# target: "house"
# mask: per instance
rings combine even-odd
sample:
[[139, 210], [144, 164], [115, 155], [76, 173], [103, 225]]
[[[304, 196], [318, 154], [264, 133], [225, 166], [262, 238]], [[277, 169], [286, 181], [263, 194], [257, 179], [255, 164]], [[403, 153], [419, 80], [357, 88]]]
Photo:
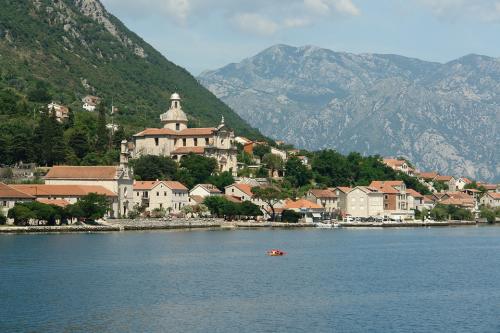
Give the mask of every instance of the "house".
[[496, 192], [487, 192], [480, 200], [480, 204], [483, 205], [488, 206], [492, 208], [496, 208], [500, 207], [500, 193]]
[[481, 186], [485, 188], [487, 192], [500, 192], [500, 188], [499, 184], [480, 183], [479, 183], [478, 182], [478, 186]]
[[228, 171], [236, 175], [237, 169], [237, 149], [235, 143], [234, 132], [224, 123], [224, 117], [222, 117], [221, 122], [217, 127], [201, 128], [187, 128], [188, 120], [186, 115], [182, 109], [180, 96], [175, 92], [170, 99], [170, 107], [168, 111], [160, 115], [160, 120], [164, 128], [148, 128], [138, 133], [133, 136], [133, 143], [132, 156], [135, 158], [146, 155], [168, 156], [177, 161], [179, 161], [181, 157], [192, 153], [216, 159], [219, 167], [219, 171]]
[[238, 198], [242, 201], [249, 200], [251, 201], [253, 197], [253, 194], [251, 190], [252, 188], [253, 187], [247, 184], [238, 183], [234, 183], [234, 184], [226, 186], [225, 189], [225, 195], [232, 196]]
[[249, 139], [245, 137], [240, 136], [236, 136], [235, 138], [235, 142], [240, 144], [244, 146], [248, 144], [252, 143], [252, 140]]
[[283, 205], [283, 210], [291, 210], [301, 214], [306, 223], [319, 222], [323, 220], [323, 215], [325, 211], [324, 207], [314, 202], [310, 201], [306, 199], [299, 199], [295, 201], [290, 199], [286, 199]]
[[457, 179], [455, 185], [457, 190], [463, 190], [466, 185], [472, 184], [472, 182], [469, 178], [463, 177], [461, 177]]
[[396, 171], [399, 171], [408, 175], [413, 175], [414, 171], [414, 169], [410, 167], [407, 161], [403, 159], [385, 158], [384, 157], [383, 162], [384, 164], [389, 167]]
[[114, 192], [102, 186], [96, 185], [77, 185], [73, 184], [69, 185], [51, 184], [17, 184], [11, 186], [16, 190], [27, 194], [35, 198], [39, 202], [61, 206], [77, 203], [81, 198], [93, 193], [105, 196], [108, 200], [110, 204], [110, 209], [106, 217], [115, 218], [119, 217], [120, 208], [118, 199], [118, 195]]
[[456, 180], [453, 176], [439, 175], [434, 178], [433, 182], [439, 182], [443, 183], [448, 186], [448, 191], [455, 191], [457, 190], [456, 185]]
[[8, 216], [8, 210], [14, 207], [17, 202], [25, 202], [34, 201], [35, 197], [24, 192], [18, 190], [10, 186], [0, 182], [0, 211], [4, 216]]
[[433, 195], [424, 195], [423, 202], [423, 203], [419, 209], [421, 212], [423, 209], [432, 210], [435, 206], [437, 201]]
[[109, 190], [117, 195], [120, 208], [119, 213], [117, 217], [126, 217], [133, 208], [134, 203], [133, 199], [133, 176], [132, 171], [128, 165], [128, 152], [126, 146], [127, 142], [122, 140], [120, 158], [120, 165], [116, 166], [55, 166], [51, 168], [44, 178], [46, 184], [53, 185], [92, 185], [101, 186]]
[[451, 205], [456, 206], [474, 211], [477, 210], [477, 204], [475, 199], [471, 196], [466, 193], [462, 192], [447, 192], [440, 196], [437, 202], [444, 205]]
[[95, 111], [96, 107], [100, 102], [101, 101], [100, 97], [90, 95], [86, 95], [82, 100], [83, 104], [82, 108], [86, 110], [91, 112]]
[[424, 196], [418, 192], [413, 189], [406, 189], [407, 200], [408, 204], [408, 209], [413, 210], [420, 210], [424, 205]]
[[404, 182], [399, 180], [394, 181], [372, 181], [369, 187], [376, 189], [384, 195], [384, 211], [387, 216], [390, 216], [396, 219], [405, 219], [414, 217], [414, 211], [409, 209], [406, 191], [406, 186]]
[[333, 215], [338, 208], [337, 201], [337, 196], [334, 190], [330, 189], [312, 189], [307, 192], [306, 197], [308, 200], [316, 203], [320, 205], [324, 208], [326, 214], [330, 216]]
[[51, 102], [47, 107], [49, 111], [49, 113], [53, 115], [56, 119], [57, 121], [61, 123], [67, 119], [69, 118], [69, 109], [65, 106], [58, 104], [54, 102]]
[[360, 217], [369, 217], [384, 216], [384, 194], [376, 189], [374, 188], [363, 186], [358, 186], [354, 188], [346, 187], [339, 187], [335, 188], [336, 194], [338, 198], [338, 206], [343, 216]]
[[216, 195], [222, 195], [222, 191], [221, 191], [215, 186], [211, 184], [198, 184], [192, 188], [189, 192], [190, 197], [191, 196], [200, 196], [204, 198], [204, 197]]
[[287, 152], [283, 150], [274, 147], [270, 147], [270, 153], [281, 157], [282, 160], [285, 161], [287, 160]]
[[144, 207], [146, 211], [150, 212], [154, 210], [164, 210], [173, 213], [180, 213], [183, 206], [190, 205], [188, 189], [181, 183], [176, 181], [158, 181], [135, 181], [133, 187], [134, 206]]
[[432, 182], [438, 175], [438, 173], [434, 171], [430, 172], [422, 172], [417, 175], [417, 176], [427, 182]]

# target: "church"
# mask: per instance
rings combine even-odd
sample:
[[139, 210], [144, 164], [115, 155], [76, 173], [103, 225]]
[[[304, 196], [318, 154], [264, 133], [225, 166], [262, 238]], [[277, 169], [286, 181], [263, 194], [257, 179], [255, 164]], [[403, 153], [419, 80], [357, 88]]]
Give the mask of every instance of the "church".
[[188, 119], [181, 106], [181, 99], [178, 93], [173, 93], [170, 99], [170, 107], [168, 111], [160, 115], [160, 120], [164, 128], [148, 128], [141, 132], [133, 135], [133, 144], [132, 157], [135, 158], [146, 155], [168, 156], [177, 161], [178, 161], [185, 155], [192, 153], [213, 158], [217, 160], [220, 171], [228, 171], [235, 175], [237, 170], [237, 149], [235, 145], [235, 139], [234, 132], [226, 126], [222, 117], [221, 122], [217, 127], [203, 128], [188, 128]]

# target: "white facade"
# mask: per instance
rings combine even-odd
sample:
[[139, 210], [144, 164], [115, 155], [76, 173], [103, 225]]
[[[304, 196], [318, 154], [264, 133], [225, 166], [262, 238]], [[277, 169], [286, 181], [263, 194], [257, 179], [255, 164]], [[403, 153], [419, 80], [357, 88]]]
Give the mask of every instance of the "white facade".
[[218, 128], [187, 128], [188, 120], [181, 106], [181, 100], [178, 94], [174, 93], [171, 98], [171, 104], [169, 110], [159, 117], [164, 127], [160, 129], [154, 128], [150, 128], [134, 135], [134, 145], [133, 154], [134, 158], [146, 155], [168, 156], [178, 161], [182, 156], [192, 153], [214, 158], [218, 161], [219, 171], [231, 171], [235, 176], [237, 169], [237, 150], [235, 144], [234, 132], [225, 125], [223, 116]]
[[134, 205], [144, 207], [146, 211], [161, 210], [176, 214], [181, 212], [182, 207], [189, 205], [189, 200], [188, 189], [178, 182], [166, 181], [156, 181], [154, 182], [136, 182], [134, 185]]
[[190, 196], [196, 196], [205, 197], [215, 195], [222, 195], [222, 192], [213, 185], [211, 184], [199, 184], [195, 186], [194, 186], [189, 193]]
[[358, 186], [345, 192], [337, 190], [337, 195], [339, 198], [339, 207], [343, 214], [352, 216], [353, 217], [365, 217], [384, 216], [383, 192], [374, 191], [362, 186]]

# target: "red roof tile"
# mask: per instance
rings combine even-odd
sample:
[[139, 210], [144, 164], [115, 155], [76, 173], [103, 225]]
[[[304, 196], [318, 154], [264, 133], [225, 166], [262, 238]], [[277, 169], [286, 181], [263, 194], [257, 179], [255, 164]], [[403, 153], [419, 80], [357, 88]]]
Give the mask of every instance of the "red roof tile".
[[34, 199], [34, 197], [28, 194], [3, 183], [0, 182], [0, 198], [17, 199]]
[[328, 189], [312, 189], [308, 191], [317, 198], [335, 198], [337, 197], [335, 193], [332, 190]]
[[212, 128], [187, 128], [179, 132], [174, 133], [180, 136], [211, 136], [216, 129], [211, 127]]
[[107, 196], [108, 197], [115, 197], [118, 195], [113, 192], [101, 186], [89, 185], [52, 185], [42, 184], [44, 185], [36, 184], [25, 184], [19, 185], [17, 184], [12, 186], [17, 190], [36, 197], [56, 196], [63, 197], [68, 196], [72, 196], [76, 197], [85, 196], [91, 193], [94, 193]]
[[411, 196], [415, 198], [423, 198], [423, 195], [413, 189], [412, 190], [411, 188], [406, 190], [407, 195]]
[[113, 180], [117, 179], [117, 172], [118, 168], [115, 166], [53, 166], [49, 171], [45, 177], [45, 179], [81, 179], [104, 180]]
[[176, 135], [179, 133], [175, 131], [167, 128], [148, 128], [134, 135], [134, 137], [152, 136], [171, 135]]
[[296, 201], [290, 200], [292, 199], [287, 199], [284, 204], [283, 208], [286, 209], [299, 209], [303, 208], [314, 209], [319, 209], [324, 208], [320, 205], [305, 199], [300, 199]]
[[63, 208], [68, 206], [71, 204], [67, 201], [62, 199], [51, 199], [41, 198], [37, 198], [36, 201], [44, 204], [56, 206], [60, 207], [64, 207]]

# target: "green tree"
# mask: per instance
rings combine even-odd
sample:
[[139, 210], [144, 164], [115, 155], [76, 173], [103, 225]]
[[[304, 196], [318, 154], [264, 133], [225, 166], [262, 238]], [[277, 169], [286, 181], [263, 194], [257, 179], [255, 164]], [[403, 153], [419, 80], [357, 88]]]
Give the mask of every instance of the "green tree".
[[233, 177], [231, 172], [225, 171], [209, 177], [209, 183], [214, 185], [222, 191], [224, 191], [224, 188], [229, 185], [233, 184], [235, 182], [234, 177]]
[[261, 160], [262, 159], [264, 155], [270, 153], [271, 149], [268, 145], [260, 144], [258, 144], [253, 147], [253, 154], [254, 156], [258, 156]]
[[197, 155], [191, 153], [181, 158], [180, 166], [185, 171], [179, 175], [179, 182], [182, 177], [184, 182], [184, 184], [190, 188], [197, 184], [202, 183], [207, 183], [210, 177], [215, 171], [217, 168], [217, 162], [215, 159]]
[[282, 158], [278, 155], [270, 153], [264, 155], [262, 159], [262, 163], [270, 170], [273, 176], [275, 171], [282, 171], [283, 169], [284, 163]]
[[14, 224], [18, 226], [25, 226], [29, 224], [29, 221], [36, 218], [35, 214], [27, 207], [25, 205], [21, 204], [16, 204], [15, 206], [8, 211], [8, 218], [12, 219], [14, 220]]
[[252, 187], [253, 198], [258, 200], [262, 200], [266, 204], [263, 208], [270, 216], [272, 221], [275, 221], [276, 214], [275, 209], [276, 204], [285, 198], [284, 194], [281, 190], [276, 187]]
[[0, 209], [0, 225], [5, 225], [7, 223], [7, 219], [6, 217]]
[[106, 196], [93, 193], [91, 193], [86, 196], [81, 198], [78, 202], [74, 204], [74, 208], [70, 209], [70, 214], [72, 217], [81, 218], [88, 220], [96, 220], [101, 218], [105, 216], [109, 209], [110, 204]]
[[292, 185], [296, 187], [300, 187], [308, 184], [312, 178], [312, 174], [308, 167], [303, 164], [301, 160], [296, 157], [292, 157], [288, 159], [285, 165], [285, 177]]
[[52, 97], [48, 91], [46, 83], [39, 81], [37, 82], [36, 82], [35, 86], [29, 90], [27, 95], [29, 100], [35, 102], [44, 103], [48, 103], [50, 102]]
[[78, 127], [73, 130], [69, 136], [68, 143], [69, 147], [72, 149], [76, 156], [80, 159], [84, 157], [89, 153], [90, 147], [89, 141], [87, 136], [87, 132], [82, 128]]
[[215, 217], [220, 217], [224, 216], [224, 204], [229, 201], [223, 196], [208, 196], [204, 199], [203, 203], [208, 209], [212, 215], [217, 216]]
[[301, 214], [296, 212], [292, 210], [284, 210], [282, 213], [281, 221], [283, 222], [296, 223], [300, 220], [301, 216]]
[[145, 155], [131, 161], [131, 165], [134, 170], [135, 178], [138, 180], [154, 180], [158, 179], [165, 180], [171, 180], [175, 178], [177, 174], [178, 168], [177, 163], [169, 157], [150, 155]]
[[241, 215], [249, 217], [254, 217], [263, 215], [263, 214], [259, 207], [250, 201], [246, 200], [241, 203], [241, 206], [240, 211]]
[[107, 150], [109, 142], [109, 133], [106, 127], [106, 110], [103, 102], [99, 103], [97, 108], [98, 114], [97, 127], [96, 150], [100, 152], [103, 152]]

